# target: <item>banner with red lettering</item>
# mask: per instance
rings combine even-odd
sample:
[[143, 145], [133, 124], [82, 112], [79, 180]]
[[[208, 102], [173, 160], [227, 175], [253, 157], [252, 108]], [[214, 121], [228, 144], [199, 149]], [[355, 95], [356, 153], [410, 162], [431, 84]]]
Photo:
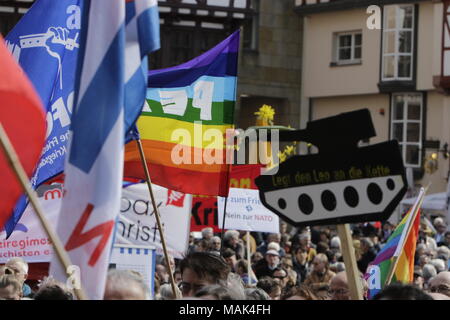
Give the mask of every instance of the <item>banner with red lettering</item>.
[[[191, 223], [190, 232], [198, 232], [207, 227], [212, 227], [215, 233], [217, 233], [221, 231], [219, 220], [217, 201], [217, 197], [205, 196], [198, 196], [194, 195], [192, 198]], [[260, 175], [262, 166], [258, 164], [253, 165], [233, 165], [231, 170], [230, 185], [231, 188], [253, 189], [258, 189], [254, 182], [254, 179]]]

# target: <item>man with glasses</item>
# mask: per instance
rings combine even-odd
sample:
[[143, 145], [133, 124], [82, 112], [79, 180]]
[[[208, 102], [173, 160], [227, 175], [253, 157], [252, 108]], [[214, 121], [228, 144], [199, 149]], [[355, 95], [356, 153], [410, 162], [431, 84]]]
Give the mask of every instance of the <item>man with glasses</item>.
[[430, 292], [435, 293], [440, 293], [450, 297], [450, 272], [448, 271], [443, 271], [445, 272], [441, 272], [436, 276], [430, 280], [429, 288]]
[[[351, 299], [346, 272], [347, 271], [343, 271], [338, 273], [331, 279], [329, 293], [331, 300], [351, 300]], [[363, 291], [362, 295], [365, 297], [368, 289], [367, 283], [366, 283], [361, 274], [361, 280]]]
[[196, 293], [205, 286], [218, 284], [226, 286], [228, 277], [230, 273], [230, 269], [224, 259], [214, 253], [200, 252], [196, 252], [188, 255], [180, 262], [180, 266], [182, 281], [180, 285], [183, 297], [190, 297], [195, 296]]

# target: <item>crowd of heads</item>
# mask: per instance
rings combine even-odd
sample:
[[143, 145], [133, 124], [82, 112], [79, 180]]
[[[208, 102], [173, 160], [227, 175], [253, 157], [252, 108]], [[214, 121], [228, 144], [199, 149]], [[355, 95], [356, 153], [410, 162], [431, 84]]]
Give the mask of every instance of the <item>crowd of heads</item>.
[[[223, 234], [215, 234], [212, 228], [206, 228], [200, 233], [191, 233], [188, 251], [182, 260], [169, 257], [167, 264], [163, 256], [157, 256], [154, 283], [154, 296], [150, 297], [150, 291], [141, 274], [135, 271], [110, 269], [107, 276], [104, 296], [104, 300], [146, 300], [151, 299], [166, 300], [181, 299], [240, 300], [347, 300], [351, 299], [346, 267], [343, 258], [341, 241], [334, 226], [295, 228], [281, 221], [280, 233], [274, 234], [240, 232], [235, 230], [228, 230]], [[411, 284], [392, 283], [372, 298], [379, 300], [450, 300], [450, 231], [441, 217], [433, 220], [425, 220], [421, 223], [416, 246], [413, 280]], [[39, 300], [73, 300], [76, 296], [70, 288], [50, 277], [44, 278], [33, 291], [27, 283], [29, 265], [21, 258], [13, 258], [0, 268], [0, 299], [7, 300], [32, 299]], [[361, 287], [360, 295], [367, 299], [368, 285], [364, 276], [368, 268], [394, 231], [395, 225], [385, 222], [381, 224], [371, 223], [351, 225], [353, 244]]]

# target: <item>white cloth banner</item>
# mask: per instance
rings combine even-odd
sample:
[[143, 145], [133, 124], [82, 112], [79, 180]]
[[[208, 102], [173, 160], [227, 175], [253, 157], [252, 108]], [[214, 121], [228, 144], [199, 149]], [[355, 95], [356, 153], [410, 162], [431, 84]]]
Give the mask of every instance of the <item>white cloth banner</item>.
[[[162, 254], [162, 246], [146, 184], [136, 184], [122, 190], [121, 210], [116, 226], [115, 244], [120, 244], [148, 246], [155, 247], [158, 254]], [[29, 263], [40, 262], [50, 262], [53, 254], [52, 246], [34, 210], [29, 206], [25, 211], [19, 223], [9, 239], [5, 240], [6, 235], [4, 231], [0, 232], [0, 265], [13, 257], [21, 257]], [[190, 223], [190, 215], [192, 196], [170, 191], [157, 185], [153, 185], [154, 194], [159, 208], [169, 253], [176, 258], [182, 258], [188, 247], [188, 242]], [[60, 186], [50, 186], [44, 191], [38, 189], [39, 199], [45, 213], [52, 226], [56, 228], [61, 202], [62, 193]]]
[[155, 251], [153, 247], [128, 245], [119, 245], [115, 244], [111, 253], [109, 268], [120, 270], [132, 270], [137, 272], [142, 275], [143, 279], [147, 286], [149, 291], [149, 298], [153, 300], [154, 294], [154, 285], [155, 263]]
[[[227, 214], [225, 220], [225, 229], [231, 229], [254, 232], [258, 232], [279, 233], [279, 217], [265, 207], [260, 200], [258, 190], [237, 188], [230, 188], [227, 206]], [[218, 197], [219, 225], [222, 228], [225, 199], [224, 197]]]
[[[154, 214], [152, 203], [150, 199], [149, 192], [146, 184], [137, 184], [123, 189], [121, 204], [121, 213], [116, 228], [116, 236], [115, 243], [120, 244], [131, 244], [149, 246], [155, 246], [157, 254], [163, 255], [159, 231]], [[153, 184], [153, 190], [156, 202], [161, 215], [161, 222], [163, 226], [165, 238], [169, 253], [176, 258], [182, 258], [188, 248], [188, 243], [190, 224], [190, 214], [192, 202], [192, 196], [187, 194], [172, 191]]]

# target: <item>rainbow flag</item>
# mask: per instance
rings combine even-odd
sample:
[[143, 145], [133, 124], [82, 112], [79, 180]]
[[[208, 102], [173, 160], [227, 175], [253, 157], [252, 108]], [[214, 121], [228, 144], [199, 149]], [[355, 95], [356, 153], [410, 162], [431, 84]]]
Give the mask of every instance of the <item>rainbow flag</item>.
[[[215, 47], [196, 58], [181, 65], [165, 69], [149, 71], [147, 98], [148, 105], [144, 106], [143, 111], [137, 122], [152, 181], [157, 184], [172, 190], [190, 194], [220, 196], [227, 196], [229, 183], [229, 166], [226, 160], [226, 131], [233, 128], [234, 109], [236, 97], [238, 52], [240, 35], [238, 30]], [[132, 140], [125, 148], [125, 177], [145, 179], [144, 173], [136, 143]]]
[[425, 192], [423, 187], [414, 205], [403, 218], [397, 227], [388, 239], [385, 245], [368, 267], [365, 277], [368, 283], [369, 290], [368, 297], [373, 298], [385, 285], [389, 272], [396, 257], [398, 257], [398, 261], [392, 278], [391, 283], [395, 282], [410, 283], [413, 281], [414, 264], [414, 258], [420, 223], [420, 208]]

